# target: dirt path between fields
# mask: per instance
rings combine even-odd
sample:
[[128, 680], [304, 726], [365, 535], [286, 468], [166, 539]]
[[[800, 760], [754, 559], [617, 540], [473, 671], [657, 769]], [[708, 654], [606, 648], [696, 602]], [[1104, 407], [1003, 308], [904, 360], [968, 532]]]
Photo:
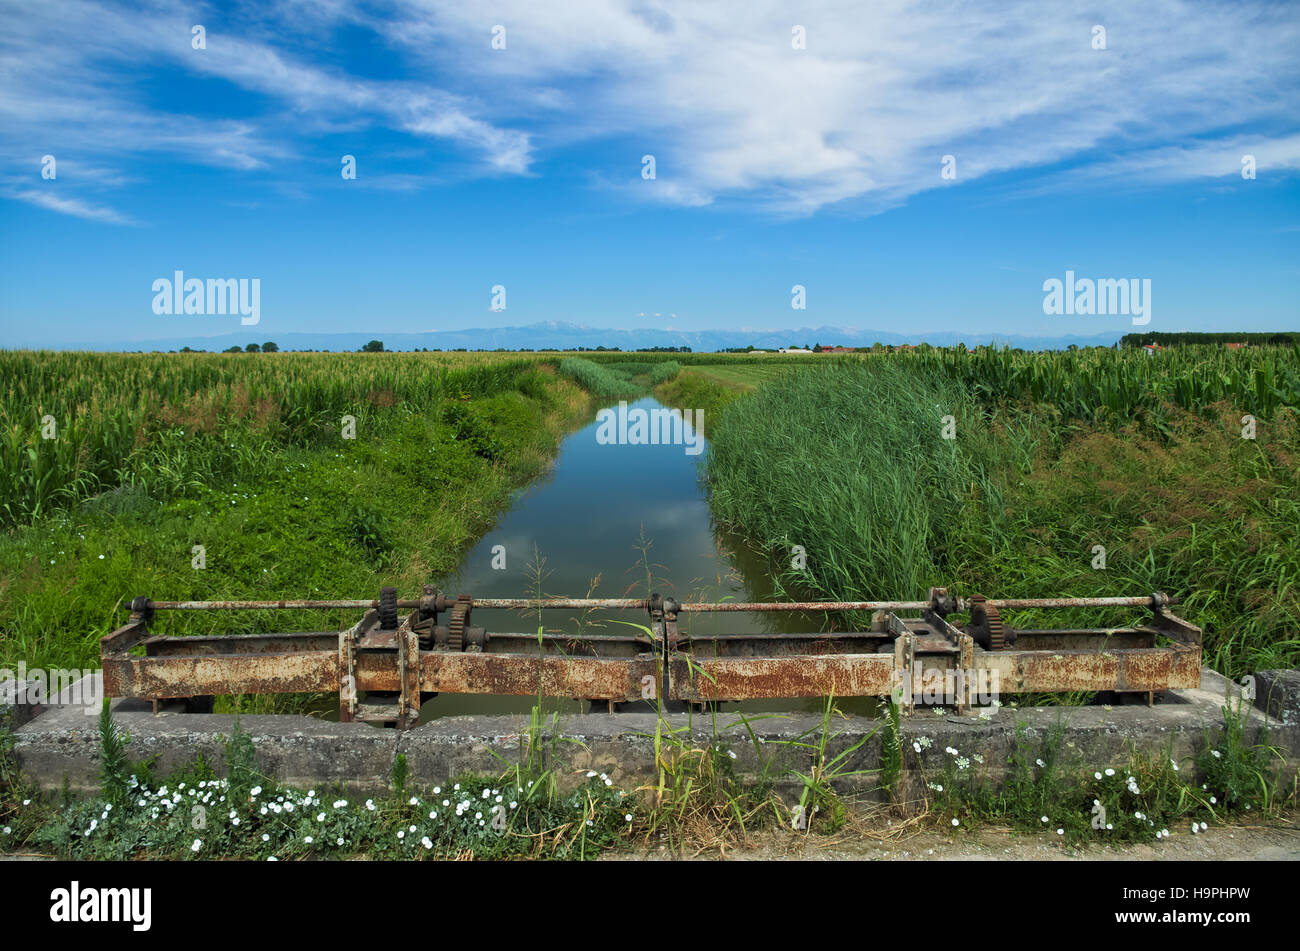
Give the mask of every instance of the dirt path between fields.
[[[936, 829], [912, 829], [886, 837], [865, 833], [844, 832], [826, 837], [816, 835], [795, 837], [780, 831], [752, 835], [750, 844], [720, 853], [716, 849], [694, 857], [732, 860], [873, 861], [1027, 860], [1044, 861], [1230, 861], [1234, 860], [1277, 861], [1300, 860], [1300, 814], [1292, 814], [1266, 826], [1236, 825], [1214, 827], [1195, 835], [1188, 830], [1176, 831], [1167, 839], [1157, 842], [1116, 847], [1094, 846], [1070, 848], [1046, 835], [1023, 834], [1005, 828], [987, 827], [955, 835]], [[654, 860], [675, 858], [666, 848], [607, 855], [608, 859]]]

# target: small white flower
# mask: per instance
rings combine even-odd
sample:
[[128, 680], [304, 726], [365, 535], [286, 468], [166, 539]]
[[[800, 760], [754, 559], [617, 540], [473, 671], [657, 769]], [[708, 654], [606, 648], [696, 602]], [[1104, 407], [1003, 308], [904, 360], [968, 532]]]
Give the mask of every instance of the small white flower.
[[429, 814], [429, 818], [432, 819], [436, 819], [437, 817], [437, 812], [432, 810]]
[[191, 851], [197, 853], [202, 848], [202, 843], [200, 839], [195, 839], [191, 846]]
[[333, 803], [333, 808], [337, 810], [340, 809], [345, 808], [348, 804], [346, 800], [338, 800]]
[[278, 858], [275, 856], [268, 856], [267, 861], [272, 861], [270, 862], [278, 861]]
[[313, 838], [310, 834], [304, 837], [304, 842], [307, 844], [313, 844]]
[[1040, 821], [1045, 824], [1049, 822], [1049, 817], [1045, 815], [1043, 816], [1042, 816]]
[[1056, 831], [1056, 835], [1060, 836], [1064, 834], [1064, 832], [1063, 828], [1058, 828]]
[[344, 845], [344, 840], [341, 836], [336, 839], [336, 845], [340, 847]]
[[417, 829], [417, 828], [414, 824], [410, 825], [408, 831], [412, 833], [414, 833]]
[[1200, 823], [1200, 827], [1202, 831], [1208, 830], [1208, 824], [1203, 821]]
[[594, 771], [588, 771], [586, 775], [588, 779], [596, 777], [597, 773]]
[[955, 827], [959, 826], [959, 821], [956, 817], [951, 820], [951, 824]]
[[432, 847], [432, 843], [429, 837], [424, 836], [421, 841], [422, 846], [427, 850], [430, 850]]
[[433, 788], [433, 792], [436, 796], [437, 795], [441, 793], [441, 789], [438, 785]]
[[269, 834], [263, 833], [261, 837], [263, 842], [269, 842], [270, 837]]
[[1114, 776], [1116, 771], [1112, 768], [1108, 768], [1104, 771], [1106, 776]]
[[629, 822], [629, 823], [633, 821], [633, 816], [630, 814], [626, 814], [625, 817], [625, 821]]
[[1097, 780], [1103, 779], [1102, 778], [1102, 774], [1099, 772], [1095, 772], [1094, 775]]
[[316, 819], [319, 823], [323, 823], [326, 819], [326, 815], [323, 811], [317, 815]]
[[[418, 797], [412, 796], [409, 800], [409, 805], [413, 806], [418, 805]], [[367, 804], [369, 808], [369, 800]]]
[[400, 840], [404, 839], [406, 834], [405, 830], [399, 830], [397, 833], [397, 838]]
[[1045, 761], [1040, 758], [1036, 759], [1036, 763], [1040, 768], [1045, 766]]
[[1217, 801], [1216, 797], [1212, 796], [1210, 798], [1210, 803], [1213, 804], [1217, 804]]
[[255, 798], [264, 790], [261, 786], [254, 786], [250, 792], [251, 796]]

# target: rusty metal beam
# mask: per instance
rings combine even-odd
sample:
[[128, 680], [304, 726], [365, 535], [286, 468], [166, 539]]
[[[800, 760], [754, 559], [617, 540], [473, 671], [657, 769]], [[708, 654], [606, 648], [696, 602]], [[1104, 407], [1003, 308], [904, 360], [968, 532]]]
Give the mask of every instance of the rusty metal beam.
[[[926, 602], [677, 603], [674, 599], [445, 599], [427, 586], [421, 601], [396, 603], [415, 612], [398, 620], [392, 609], [393, 589], [385, 589], [386, 609], [376, 601], [288, 601], [156, 602], [136, 597], [129, 622], [101, 640], [106, 691], [112, 696], [160, 699], [244, 693], [339, 692], [341, 720], [358, 718], [410, 727], [418, 720], [421, 693], [538, 695], [624, 702], [660, 697], [697, 702], [823, 696], [886, 696], [906, 682], [902, 708], [911, 709], [916, 691], [940, 690], [961, 713], [991, 684], [1005, 694], [1097, 690], [1152, 692], [1200, 685], [1201, 630], [1167, 612], [1173, 600], [1159, 593], [1143, 598], [1063, 598], [986, 601], [984, 605], [1010, 608], [1143, 607], [1151, 611], [1149, 622], [1130, 628], [1027, 629], [1018, 631], [1014, 649], [1002, 649], [1000, 637], [978, 650], [970, 632], [950, 625], [943, 612], [963, 603], [937, 588]], [[151, 636], [147, 627], [155, 609], [207, 610], [269, 608], [366, 609], [365, 617], [347, 631], [192, 637]], [[489, 633], [468, 624], [470, 608], [595, 608], [648, 609], [652, 634], [576, 634]], [[871, 630], [796, 634], [691, 634], [678, 630], [679, 612], [873, 610]], [[398, 697], [396, 705], [359, 703], [362, 693]], [[451, 611], [452, 629], [437, 624], [437, 614]], [[900, 617], [894, 610], [919, 609], [921, 617]], [[147, 657], [129, 653], [142, 644]]]
[[[929, 601], [812, 601], [804, 602], [683, 602], [678, 609], [681, 613], [722, 612], [823, 611], [829, 612], [922, 610], [932, 607]], [[222, 601], [149, 601], [154, 610], [372, 609], [378, 606], [378, 600], [336, 600]], [[538, 599], [474, 598], [471, 603], [475, 608], [532, 610], [559, 609], [601, 609], [646, 610], [648, 602], [643, 599], [611, 598], [560, 598]], [[1000, 608], [1017, 609], [1089, 607], [1152, 607], [1152, 596], [1023, 599], [988, 599], [986, 603]], [[396, 601], [400, 609], [414, 609], [422, 606], [419, 599]], [[1178, 604], [1178, 598], [1166, 598], [1164, 604]], [[964, 609], [967, 603], [958, 598], [959, 610]]]

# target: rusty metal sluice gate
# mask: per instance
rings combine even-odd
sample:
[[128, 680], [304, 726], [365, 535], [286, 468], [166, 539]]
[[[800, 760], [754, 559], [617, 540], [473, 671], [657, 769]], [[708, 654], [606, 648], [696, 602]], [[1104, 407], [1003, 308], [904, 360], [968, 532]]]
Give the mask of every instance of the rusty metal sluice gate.
[[[101, 640], [105, 692], [110, 696], [159, 700], [231, 694], [338, 692], [340, 718], [406, 728], [416, 724], [422, 700], [443, 693], [556, 696], [618, 703], [660, 698], [697, 703], [773, 698], [893, 696], [906, 713], [920, 697], [937, 696], [964, 714], [988, 690], [1010, 694], [1089, 690], [1148, 694], [1200, 686], [1202, 630], [1168, 612], [1177, 601], [1161, 593], [1140, 597], [1016, 599], [959, 598], [933, 587], [925, 601], [845, 602], [682, 603], [656, 594], [649, 599], [448, 599], [430, 585], [417, 600], [398, 600], [395, 588], [384, 588], [378, 600], [165, 602], [136, 597], [128, 623]], [[210, 636], [162, 636], [148, 630], [157, 610], [364, 609], [360, 622], [342, 631]], [[678, 630], [682, 613], [740, 611], [873, 611], [870, 630], [814, 633], [694, 634]], [[491, 633], [472, 623], [472, 609], [619, 609], [647, 611], [650, 623], [622, 634]], [[1003, 609], [1126, 608], [1147, 610], [1144, 621], [1129, 627], [1014, 629], [1004, 624]], [[955, 627], [946, 616], [965, 611], [970, 620]]]

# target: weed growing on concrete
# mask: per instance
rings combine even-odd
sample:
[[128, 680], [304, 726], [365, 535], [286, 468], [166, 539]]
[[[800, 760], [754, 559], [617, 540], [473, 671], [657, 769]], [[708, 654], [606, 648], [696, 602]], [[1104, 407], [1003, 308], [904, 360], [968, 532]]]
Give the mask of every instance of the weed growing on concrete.
[[[1176, 830], [1198, 833], [1234, 815], [1266, 816], [1279, 808], [1278, 785], [1285, 754], [1268, 744], [1265, 732], [1253, 744], [1246, 741], [1243, 704], [1223, 706], [1224, 725], [1215, 738], [1207, 728], [1204, 747], [1189, 764], [1179, 765], [1170, 748], [1158, 753], [1140, 753], [1132, 743], [1119, 764], [1091, 767], [1063, 760], [1064, 720], [1037, 737], [1022, 723], [1017, 724], [1006, 780], [998, 788], [971, 766], [984, 763], [983, 754], [947, 748], [944, 769], [937, 775], [921, 771], [937, 812], [956, 827], [981, 821], [1005, 822], [1022, 831], [1046, 832], [1069, 844], [1116, 844], [1166, 839]], [[924, 736], [912, 743], [917, 754], [929, 745]]]

